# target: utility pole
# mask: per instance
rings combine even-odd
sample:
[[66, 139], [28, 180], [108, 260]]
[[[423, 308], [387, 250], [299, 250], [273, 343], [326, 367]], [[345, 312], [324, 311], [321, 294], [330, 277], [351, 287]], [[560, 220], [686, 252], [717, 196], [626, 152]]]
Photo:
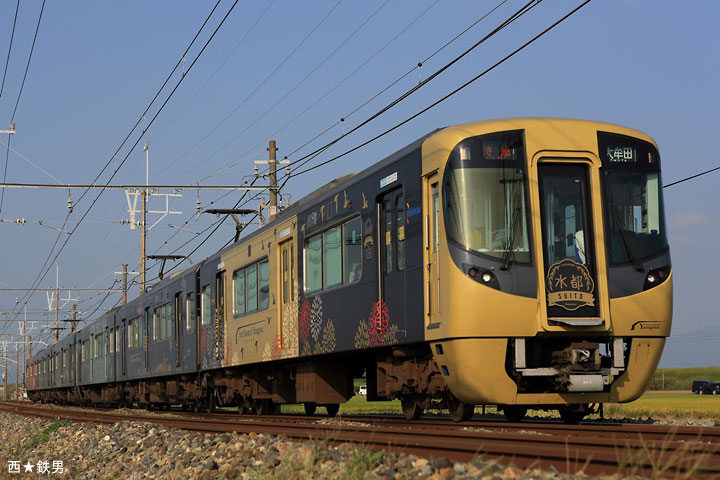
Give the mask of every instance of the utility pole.
[[141, 199], [141, 244], [140, 273], [140, 292], [141, 294], [145, 292], [146, 282], [146, 219], [147, 193], [147, 187], [149, 183], [149, 150], [148, 143], [146, 140], [144, 147], [146, 155], [146, 188], [142, 190]]
[[128, 264], [124, 264], [122, 265], [123, 269], [122, 271], [123, 281], [123, 295], [122, 297], [123, 305], [127, 305], [127, 272]]
[[277, 149], [275, 140], [270, 140], [268, 149], [269, 155], [269, 174], [270, 196], [270, 214], [269, 219], [271, 223], [277, 216], [277, 193], [276, 155]]
[[23, 393], [25, 390], [25, 386], [26, 374], [25, 376], [26, 368], [26, 315], [27, 317], [26, 310], [25, 306], [25, 317], [23, 321], [22, 328], [22, 337], [21, 335], [22, 341], [23, 350], [22, 357], [22, 383], [21, 383]]
[[76, 318], [77, 312], [76, 307], [77, 309], [77, 305], [73, 303], [72, 317], [71, 328], [71, 332], [75, 333], [76, 329], [77, 320]]
[[59, 266], [56, 262], [56, 280], [55, 303], [55, 326], [54, 331], [55, 333], [54, 338], [56, 343], [59, 339]]
[[17, 400], [19, 393], [19, 349], [16, 344], [16, 369], [15, 396]]
[[8, 397], [7, 374], [7, 345], [3, 343], [3, 358], [4, 362], [3, 373], [3, 400], [7, 401]]

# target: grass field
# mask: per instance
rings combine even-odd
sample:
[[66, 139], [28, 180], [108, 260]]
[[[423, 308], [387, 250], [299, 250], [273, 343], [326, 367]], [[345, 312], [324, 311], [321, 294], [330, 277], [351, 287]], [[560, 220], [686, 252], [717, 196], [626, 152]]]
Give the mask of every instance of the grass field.
[[707, 380], [716, 382], [720, 382], [720, 367], [700, 367], [696, 368], [682, 368], [658, 369], [655, 373], [651, 387], [652, 390], [678, 391], [683, 390], [690, 391], [693, 380]]
[[[720, 367], [705, 367], [705, 368], [659, 369], [655, 375], [653, 387], [637, 400], [626, 404], [604, 404], [604, 414], [606, 418], [624, 418], [685, 419], [712, 420], [720, 427], [720, 396], [691, 394], [690, 390], [693, 380], [708, 380], [720, 382]], [[381, 413], [402, 414], [399, 401], [381, 402], [369, 402], [363, 397], [355, 397], [340, 407], [340, 414], [351, 415]], [[303, 413], [303, 405], [289, 405], [282, 408], [283, 412]], [[498, 414], [494, 406], [486, 406], [486, 414], [490, 416]], [[529, 415], [542, 415], [555, 414], [530, 411]], [[364, 380], [358, 379], [355, 382], [355, 391]], [[482, 408], [477, 406], [475, 414], [481, 414]], [[323, 409], [319, 408], [317, 413], [324, 413]], [[665, 390], [653, 390], [661, 388], [664, 384]]]
[[[604, 409], [605, 418], [643, 418], [668, 419], [672, 418], [683, 419], [711, 420], [720, 425], [720, 396], [701, 395], [693, 395], [689, 391], [667, 392], [658, 392], [650, 391], [634, 402], [623, 404], [605, 404]], [[340, 414], [350, 415], [383, 413], [398, 414], [402, 413], [399, 401], [379, 402], [367, 402], [364, 397], [354, 397], [345, 404], [341, 405]], [[282, 412], [293, 413], [303, 412], [303, 407], [299, 405], [288, 405], [282, 407]], [[495, 406], [486, 406], [486, 414], [491, 416], [497, 414]], [[530, 411], [529, 415], [541, 414], [546, 416], [552, 412], [543, 413]], [[481, 414], [481, 407], [476, 407], [476, 414]], [[324, 413], [321, 406], [317, 413]]]

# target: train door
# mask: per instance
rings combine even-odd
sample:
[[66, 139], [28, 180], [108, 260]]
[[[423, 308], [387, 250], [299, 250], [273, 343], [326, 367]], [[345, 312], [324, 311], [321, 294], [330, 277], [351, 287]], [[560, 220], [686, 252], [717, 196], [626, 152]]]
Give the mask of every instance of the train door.
[[438, 314], [440, 310], [439, 279], [439, 260], [438, 256], [439, 244], [439, 214], [440, 210], [439, 193], [439, 175], [435, 173], [427, 177], [423, 188], [425, 201], [424, 227], [424, 257], [426, 268], [424, 279], [425, 286], [424, 290], [426, 325], [434, 324], [439, 322]]
[[289, 310], [289, 305], [295, 301], [294, 280], [294, 259], [295, 253], [294, 240], [290, 239], [281, 243], [278, 250], [279, 254], [279, 266], [280, 270], [279, 281], [280, 285], [278, 289], [280, 296], [280, 306], [279, 315], [280, 321], [278, 325], [278, 333], [280, 340], [280, 344], [285, 348], [289, 347], [285, 343], [288, 339], [284, 338], [283, 335], [285, 322], [292, 320], [286, 317]]
[[104, 375], [105, 380], [109, 380], [110, 370], [110, 364], [109, 366], [110, 358], [110, 349], [109, 351], [110, 343], [110, 330], [105, 326], [104, 344], [102, 348], [103, 348], [105, 364], [105, 377]]
[[225, 270], [216, 275], [216, 297], [215, 320], [214, 328], [215, 336], [215, 355], [218, 360], [224, 358], [224, 334], [225, 298], [224, 282]]
[[121, 327], [122, 333], [122, 341], [120, 349], [121, 349], [121, 360], [122, 374], [124, 377], [127, 373], [127, 351], [128, 345], [127, 328], [126, 319], [123, 319]]
[[541, 163], [538, 167], [538, 172], [545, 274], [545, 284], [547, 303], [547, 316], [550, 324], [580, 326], [596, 326], [605, 323], [599, 317], [597, 289], [597, 270], [588, 167], [580, 164]]
[[145, 370], [149, 372], [149, 338], [150, 316], [150, 308], [146, 306], [144, 313], [144, 324], [143, 345], [145, 361]]
[[[398, 188], [384, 194], [380, 198], [377, 206], [378, 214], [378, 243], [379, 303], [377, 309], [379, 334], [384, 334], [390, 322], [398, 326], [399, 331], [406, 331], [405, 265], [405, 203], [402, 189]], [[388, 318], [382, 318], [386, 313]]]
[[183, 331], [182, 318], [183, 318], [182, 311], [183, 313], [182, 291], [175, 294], [174, 322], [175, 332], [175, 363], [176, 367], [180, 367], [181, 336]]

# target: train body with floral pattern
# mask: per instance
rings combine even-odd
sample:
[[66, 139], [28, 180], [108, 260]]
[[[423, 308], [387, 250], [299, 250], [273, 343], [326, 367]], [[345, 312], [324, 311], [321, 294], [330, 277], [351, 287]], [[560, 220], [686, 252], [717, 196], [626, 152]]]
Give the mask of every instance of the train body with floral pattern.
[[283, 404], [301, 403], [309, 414], [322, 405], [332, 414], [353, 395], [353, 378], [365, 375], [369, 400], [399, 399], [406, 418], [415, 419], [430, 407], [447, 408], [455, 421], [469, 418], [476, 404], [498, 405], [510, 419], [522, 418], [527, 408], [558, 409], [565, 420], [574, 422], [591, 412], [591, 405], [630, 401], [641, 395], [651, 379], [670, 331], [672, 311], [672, 275], [664, 220], [659, 154], [649, 136], [624, 127], [588, 121], [545, 118], [520, 118], [470, 123], [434, 131], [365, 170], [335, 180], [280, 213], [277, 219], [195, 266], [156, 284], [151, 290], [34, 355], [27, 373], [29, 398], [41, 401], [145, 406], [179, 404], [208, 412], [219, 405], [237, 406], [240, 412], [270, 413]]

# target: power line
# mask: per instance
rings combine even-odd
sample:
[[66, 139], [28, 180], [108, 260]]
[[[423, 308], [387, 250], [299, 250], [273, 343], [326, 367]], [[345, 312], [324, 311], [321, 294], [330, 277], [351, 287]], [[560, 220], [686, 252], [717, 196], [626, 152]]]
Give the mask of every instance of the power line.
[[220, 185], [201, 185], [197, 184], [175, 185], [156, 185], [134, 184], [119, 185], [75, 184], [60, 185], [31, 183], [0, 183], [0, 187], [5, 188], [44, 189], [60, 189], [64, 190], [75, 189], [84, 189], [88, 190], [95, 189], [107, 190], [114, 189], [171, 189], [180, 190], [184, 189], [193, 190], [263, 190], [268, 187], [262, 186], [256, 186]]
[[[343, 153], [329, 159], [319, 164], [296, 173], [292, 174], [289, 178], [298, 176], [330, 163], [351, 153], [375, 141], [414, 119], [451, 97], [491, 71], [540, 38], [572, 15], [592, 0], [585, 0], [584, 2], [537, 35], [491, 66], [462, 85], [440, 99], [399, 123], [370, 139]], [[342, 138], [340, 136], [336, 141]]]
[[15, 116], [22, 94], [29, 69], [34, 50], [35, 45], [44, 11], [45, 0], [43, 0], [38, 20], [36, 27], [32, 44], [21, 85], [15, 105], [11, 118], [11, 122], [14, 121]]
[[331, 52], [289, 90], [284, 95], [279, 98], [258, 117], [247, 125], [244, 129], [240, 130], [237, 134], [216, 150], [200, 163], [201, 164], [208, 160], [223, 150], [257, 124], [279, 105], [284, 101], [314, 74], [334, 55], [343, 47], [372, 19], [391, 1], [387, 0], [375, 10], [353, 31]]
[[207, 86], [237, 50], [254, 30], [270, 9], [274, 4], [276, 0], [272, 0], [267, 6], [251, 27], [240, 40], [220, 64], [214, 72], [208, 79], [195, 93], [190, 99], [167, 124], [160, 132], [155, 135], [151, 141], [151, 144], [164, 133], [187, 108], [195, 99]]
[[[31, 47], [23, 77], [15, 105], [11, 117], [11, 125], [14, 120], [24, 88], [35, 46], [45, 6], [45, 0], [43, 0]], [[3, 176], [3, 182], [5, 182], [7, 178], [7, 170], [9, 157], [10, 143], [10, 135], [8, 135], [8, 139]], [[0, 212], [1, 214], [4, 203], [4, 197], [5, 191], [4, 187], [0, 193]], [[13, 35], [14, 37], [15, 22], [13, 25]], [[3, 78], [3, 85], [4, 87], [5, 76]], [[16, 19], [17, 17], [17, 9], [16, 11]], [[9, 53], [8, 55], [8, 62], [9, 60]]]
[[[290, 165], [295, 165], [301, 162], [303, 165], [347, 136], [353, 133], [377, 118], [433, 80], [473, 50], [514, 22], [537, 5], [536, 0], [531, 0], [514, 13], [489, 33], [452, 60], [436, 71], [426, 79], [420, 82], [353, 128], [325, 145], [294, 161]], [[378, 139], [403, 125], [456, 93], [505, 61], [548, 31], [547, 30], [536, 37], [468, 83], [441, 100], [389, 130], [358, 146], [313, 168], [319, 167], [344, 156]], [[311, 168], [292, 175], [294, 177], [311, 170]]]
[[20, 2], [20, 0], [17, 0], [16, 9], [11, 34], [5, 68], [4, 70], [2, 84], [0, 87], [0, 99], [2, 96], [7, 75], [8, 66], [9, 64], [14, 37]]
[[[414, 87], [402, 97], [389, 106], [384, 109], [389, 109], [401, 100], [405, 98], [415, 91], [423, 85], [430, 81], [434, 78], [440, 73], [445, 70], [450, 66], [486, 40], [513, 22], [532, 9], [536, 4], [534, 0], [529, 2], [519, 10], [512, 15], [499, 26], [489, 34], [487, 35], [473, 46], [440, 70], [420, 84], [420, 86]], [[187, 255], [188, 257], [200, 248], [217, 230], [220, 225], [217, 225], [209, 235], [196, 247]], [[382, 111], [364, 122], [360, 126], [356, 127], [353, 131], [356, 130], [365, 124], [370, 122], [385, 110], [380, 110]], [[312, 154], [316, 155], [338, 141], [338, 139], [323, 147]], [[177, 263], [172, 267], [170, 271], [178, 267], [182, 261]], [[236, 203], [235, 207], [237, 207], [245, 196], [245, 193], [241, 199]], [[306, 156], [292, 163], [296, 163], [308, 157]], [[288, 176], [283, 184], [283, 187], [287, 182], [291, 176]], [[481, 19], [486, 17], [489, 13], [484, 16]], [[494, 8], [498, 8], [502, 3], [496, 7]], [[441, 48], [445, 48], [447, 44]], [[347, 133], [352, 133], [352, 131]]]
[[[201, 32], [217, 7], [221, 0], [218, 1], [176, 65], [160, 89], [116, 151], [110, 158], [99, 174], [94, 179], [93, 183], [97, 181], [98, 179], [107, 168], [125, 144], [149, 110], [172, 75], [177, 69], [185, 55]], [[173, 89], [143, 131], [143, 133], [152, 125], [182, 82], [225, 22], [237, 4], [238, 0], [234, 2], [213, 32], [184, 74], [179, 80]], [[80, 220], [67, 237], [53, 259], [57, 259], [67, 244], [74, 233], [96, 203], [104, 191], [102, 189], [82, 216]], [[45, 264], [41, 269], [33, 285], [37, 285], [45, 276], [49, 270], [49, 266], [46, 270], [47, 263], [51, 256], [58, 241], [56, 240], [55, 244], [50, 251]], [[140, 142], [141, 138], [140, 136], [107, 182], [108, 185], [128, 158], [135, 147]], [[78, 202], [91, 190], [87, 189], [81, 196]], [[27, 303], [26, 299], [31, 293], [26, 295], [23, 299]]]
[[[176, 163], [181, 160], [199, 145], [203, 142], [242, 107], [256, 92], [272, 78], [277, 72], [302, 46], [312, 35], [327, 19], [340, 4], [344, 0], [338, 0], [337, 2], [323, 18], [315, 26], [275, 68], [272, 72], [271, 72], [256, 86], [254, 90], [243, 99], [235, 108], [188, 150], [175, 160]], [[204, 163], [207, 159], [199, 163]]]
[[720, 170], [720, 167], [716, 167], [711, 169], [682, 179], [665, 185], [664, 184], [663, 188], [667, 188], [674, 185], [702, 176], [715, 171]]

